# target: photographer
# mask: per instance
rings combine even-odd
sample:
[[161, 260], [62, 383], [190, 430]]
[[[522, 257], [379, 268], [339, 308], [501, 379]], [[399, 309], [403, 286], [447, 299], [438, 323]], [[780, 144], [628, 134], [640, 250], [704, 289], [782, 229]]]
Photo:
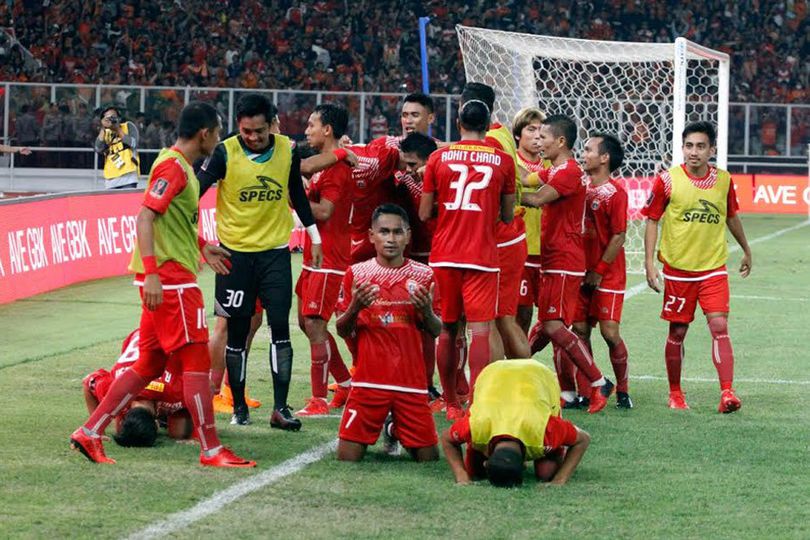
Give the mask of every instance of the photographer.
[[132, 188], [137, 187], [139, 168], [137, 149], [139, 137], [138, 130], [134, 123], [122, 120], [117, 107], [109, 106], [101, 111], [101, 128], [94, 144], [95, 150], [104, 157], [103, 170], [106, 189]]

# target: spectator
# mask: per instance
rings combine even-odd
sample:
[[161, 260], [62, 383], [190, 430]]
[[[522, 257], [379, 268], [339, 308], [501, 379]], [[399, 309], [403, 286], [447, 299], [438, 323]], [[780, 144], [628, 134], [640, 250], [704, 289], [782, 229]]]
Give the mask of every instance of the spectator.
[[138, 156], [137, 152], [139, 136], [138, 130], [133, 122], [124, 120], [115, 106], [106, 106], [101, 111], [101, 127], [94, 144], [96, 152], [103, 157], [103, 171], [106, 189], [120, 189], [137, 187], [139, 168]]
[[[30, 105], [24, 104], [21, 108], [21, 113], [17, 118], [15, 124], [16, 138], [22, 147], [28, 148], [39, 145], [39, 126], [35, 116], [31, 111]], [[31, 166], [31, 158], [26, 156], [30, 154], [22, 154], [18, 164], [20, 167]]]
[[[61, 142], [62, 130], [62, 115], [56, 103], [51, 103], [43, 119], [40, 138], [46, 147], [59, 147]], [[47, 150], [44, 161], [47, 167], [59, 167], [61, 153]]]
[[[93, 141], [95, 134], [93, 127], [93, 118], [85, 101], [80, 101], [78, 107], [78, 112], [75, 118], [75, 137], [76, 147], [85, 149], [93, 148]], [[81, 168], [91, 168], [93, 165], [93, 155], [88, 152], [82, 152], [77, 154], [77, 161]]]

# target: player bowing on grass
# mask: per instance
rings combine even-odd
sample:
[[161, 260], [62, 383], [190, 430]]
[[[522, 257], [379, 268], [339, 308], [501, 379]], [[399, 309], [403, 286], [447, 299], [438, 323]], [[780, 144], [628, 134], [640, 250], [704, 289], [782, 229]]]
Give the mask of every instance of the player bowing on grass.
[[437, 363], [447, 405], [447, 419], [455, 420], [464, 414], [456, 393], [455, 345], [462, 313], [466, 316], [467, 325], [471, 334], [469, 361], [472, 386], [478, 374], [491, 360], [489, 337], [496, 314], [498, 295], [498, 255], [496, 237], [496, 226], [499, 220], [509, 224], [514, 216], [515, 179], [514, 159], [508, 154], [485, 144], [484, 139], [490, 123], [490, 110], [485, 102], [475, 99], [469, 99], [460, 106], [458, 124], [462, 140], [433, 153], [428, 160], [423, 181], [423, 191], [419, 212], [420, 219], [425, 222], [434, 215], [434, 201], [438, 203], [438, 216], [430, 257], [430, 266], [434, 268], [439, 290], [442, 326], [437, 348]]
[[[485, 368], [479, 376], [475, 386], [475, 400], [467, 416], [457, 421], [442, 434], [442, 447], [457, 483], [466, 484], [473, 480], [487, 478], [495, 487], [512, 487], [522, 484], [525, 461], [533, 461], [536, 479], [561, 485], [566, 483], [580, 462], [590, 442], [589, 434], [560, 417], [560, 387], [553, 372], [533, 359], [496, 361]], [[466, 445], [466, 458], [462, 457], [461, 445]]]
[[179, 359], [183, 372], [183, 401], [193, 420], [195, 432], [201, 446], [200, 463], [207, 466], [230, 467], [255, 467], [255, 462], [242, 459], [221, 444], [216, 431], [209, 380], [210, 358], [207, 346], [208, 332], [202, 293], [197, 284], [196, 275], [201, 252], [207, 263], [219, 274], [227, 274], [227, 250], [208, 244], [197, 235], [199, 183], [192, 167], [194, 160], [212, 153], [219, 140], [221, 125], [215, 109], [209, 104], [196, 102], [187, 105], [180, 114], [177, 141], [173, 147], [162, 152], [154, 163], [140, 212], [137, 218], [137, 243], [129, 268], [135, 272], [143, 303], [140, 325], [139, 359], [116, 380], [84, 425], [74, 431], [70, 438], [71, 446], [95, 463], [115, 463], [105, 455], [100, 435], [117, 414], [151, 381], [164, 372], [169, 356], [173, 354]]
[[[343, 276], [350, 263], [351, 253], [349, 218], [352, 206], [351, 168], [342, 160], [312, 177], [309, 187], [308, 198], [323, 244], [323, 260], [319, 268], [313, 265], [313, 246], [309, 236], [305, 238], [302, 272], [296, 285], [299, 325], [310, 341], [312, 395], [305, 407], [296, 413], [302, 416], [318, 416], [328, 414], [327, 393], [328, 376], [330, 372], [338, 383], [338, 392], [348, 392], [350, 375], [341, 357], [335, 340], [326, 327], [335, 309]], [[346, 109], [334, 104], [323, 104], [316, 107], [310, 116], [306, 130], [307, 143], [322, 154], [330, 154], [339, 149], [339, 141], [347, 129], [348, 117]], [[335, 401], [342, 401], [336, 392]]]
[[[550, 340], [559, 350], [561, 356], [567, 356], [587, 378], [591, 385], [589, 413], [595, 413], [604, 408], [614, 385], [602, 376], [584, 342], [567, 327], [573, 322], [579, 300], [580, 288], [585, 274], [584, 221], [586, 189], [582, 171], [573, 157], [573, 148], [577, 135], [577, 127], [571, 119], [563, 115], [553, 115], [546, 118], [540, 130], [540, 145], [544, 156], [552, 162], [552, 168], [529, 175], [528, 182], [543, 184], [536, 193], [524, 193], [523, 201], [526, 206], [543, 206], [541, 229], [541, 262], [543, 270], [538, 315], [539, 322], [532, 330], [530, 339], [535, 351], [539, 341]], [[566, 402], [575, 398], [573, 377], [568, 377], [558, 361], [557, 369]]]
[[[404, 257], [403, 253], [410, 238], [410, 229], [407, 213], [397, 205], [382, 205], [374, 211], [369, 236], [377, 254], [375, 258], [351, 266], [343, 277], [337, 329], [341, 337], [356, 336], [357, 363], [351, 389], [340, 425], [337, 456], [340, 461], [359, 461], [364, 456], [367, 446], [375, 443], [383, 426], [388, 446], [392, 438], [398, 439], [417, 461], [438, 460], [436, 429], [428, 403], [421, 334], [424, 330], [436, 337], [441, 330], [441, 322], [433, 311], [434, 276], [430, 267]], [[385, 421], [390, 412], [392, 421]]]
[[712, 357], [720, 380], [721, 396], [718, 411], [728, 414], [739, 409], [742, 404], [732, 388], [734, 364], [734, 357], [728, 330], [729, 288], [726, 264], [728, 253], [725, 230], [726, 226], [744, 251], [739, 271], [744, 279], [751, 273], [752, 257], [740, 218], [737, 214], [738, 206], [730, 174], [709, 164], [709, 159], [714, 155], [716, 136], [714, 127], [709, 122], [698, 122], [686, 126], [682, 136], [685, 163], [671, 168], [657, 177], [643, 213], [647, 216], [645, 236], [645, 265], [648, 285], [657, 292], [661, 292], [660, 277], [654, 261], [659, 219], [663, 221], [658, 257], [663, 264], [664, 296], [661, 318], [670, 322], [665, 349], [665, 359], [670, 388], [669, 407], [675, 409], [688, 409], [680, 384], [681, 366], [684, 353], [683, 342], [699, 302], [706, 317], [712, 338]]
[[619, 332], [626, 280], [626, 271], [624, 246], [627, 221], [628, 195], [622, 186], [609, 176], [622, 165], [624, 152], [618, 140], [613, 135], [598, 133], [586, 140], [582, 157], [583, 167], [590, 180], [586, 196], [586, 228], [585, 235], [586, 273], [584, 283], [581, 289], [579, 308], [574, 318], [573, 330], [590, 346], [591, 327], [598, 322], [601, 334], [607, 345], [616, 380], [617, 407], [628, 409], [633, 407], [628, 392], [628, 352]]

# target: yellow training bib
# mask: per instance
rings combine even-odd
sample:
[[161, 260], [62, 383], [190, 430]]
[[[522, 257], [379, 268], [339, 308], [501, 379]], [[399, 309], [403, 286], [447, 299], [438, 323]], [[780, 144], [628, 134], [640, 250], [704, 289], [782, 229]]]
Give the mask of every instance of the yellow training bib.
[[492, 438], [503, 435], [514, 437], [522, 442], [526, 450], [526, 460], [540, 459], [544, 454], [544, 439], [545, 431], [550, 415], [560, 415], [560, 389], [555, 373], [533, 359], [519, 360], [501, 360], [488, 365], [480, 374], [475, 385], [475, 398], [470, 410], [470, 426], [473, 448], [485, 453]]
[[[120, 138], [116, 137], [111, 140], [106, 141], [109, 145], [106, 158], [104, 162], [104, 167], [103, 174], [105, 179], [114, 179], [138, 171], [138, 165], [132, 150], [124, 145]], [[126, 123], [122, 123], [121, 128], [123, 133], [128, 135], [128, 127]]]
[[236, 135], [223, 141], [227, 156], [227, 168], [225, 178], [220, 181], [217, 192], [216, 221], [219, 240], [227, 247], [244, 252], [259, 252], [286, 246], [289, 242], [290, 234], [294, 224], [288, 201], [289, 191], [288, 181], [292, 162], [292, 152], [289, 139], [281, 135], [274, 135], [275, 141], [272, 157], [264, 163], [257, 163], [247, 156]]
[[727, 171], [716, 169], [711, 173], [717, 175], [717, 180], [710, 189], [701, 189], [694, 184], [680, 165], [668, 170], [671, 180], [671, 189], [670, 200], [663, 217], [662, 232], [658, 258], [675, 268], [693, 272], [711, 270], [725, 265], [728, 255], [726, 236], [727, 200], [731, 179], [730, 175]]

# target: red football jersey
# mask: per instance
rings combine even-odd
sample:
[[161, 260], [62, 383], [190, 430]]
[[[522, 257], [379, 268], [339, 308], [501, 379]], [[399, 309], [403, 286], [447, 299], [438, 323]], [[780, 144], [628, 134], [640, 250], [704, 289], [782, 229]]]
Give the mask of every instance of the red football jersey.
[[352, 182], [352, 208], [350, 221], [352, 233], [356, 235], [367, 235], [373, 212], [380, 204], [395, 202], [394, 174], [397, 170], [399, 159], [399, 153], [398, 148], [378, 145], [374, 146], [366, 146], [353, 146], [348, 148], [358, 156], [358, 165], [351, 170]]
[[387, 135], [374, 139], [365, 146], [376, 151], [377, 149], [385, 147], [399, 149], [400, 142], [405, 138], [401, 135], [396, 136], [394, 135]]
[[[620, 184], [611, 179], [596, 187], [589, 185], [587, 189], [585, 245], [586, 259], [586, 266], [587, 270], [593, 270], [600, 261], [611, 238], [615, 235], [626, 231], [627, 225], [627, 217], [628, 195]], [[617, 291], [624, 291], [626, 283], [626, 272], [625, 251], [622, 247], [616, 258], [602, 278], [599, 288], [604, 290]]]
[[577, 275], [585, 275], [584, 230], [586, 190], [586, 180], [581, 169], [573, 158], [563, 164], [542, 170], [539, 174], [542, 181], [552, 187], [560, 194], [560, 198], [543, 207], [541, 226], [541, 263], [544, 271], [555, 273], [567, 273]]
[[422, 183], [408, 173], [398, 172], [395, 176], [396, 190], [396, 203], [406, 210], [409, 216], [411, 231], [411, 240], [408, 253], [416, 257], [426, 257], [430, 254], [433, 237], [436, 225], [436, 219], [432, 218], [425, 222], [421, 221], [418, 216], [418, 212], [422, 191]]
[[[182, 407], [182, 368], [175, 356], [171, 355], [163, 373], [159, 378], [153, 380], [138, 394], [137, 399], [158, 401], [163, 409], [176, 410]], [[117, 378], [134, 365], [139, 357], [139, 330], [137, 329], [130, 334], [125, 339], [122, 345], [122, 353], [110, 371], [113, 379]], [[110, 387], [98, 388], [97, 397], [101, 401]]]
[[344, 277], [337, 311], [346, 311], [352, 300], [352, 284], [369, 282], [379, 287], [379, 295], [372, 305], [361, 310], [358, 316], [356, 328], [357, 342], [357, 363], [351, 386], [392, 390], [406, 392], [427, 393], [425, 368], [422, 345], [422, 332], [417, 325], [420, 315], [410, 301], [410, 292], [417, 284], [429, 289], [434, 282], [433, 272], [430, 267], [409, 259], [399, 268], [382, 267], [375, 258], [350, 266]]
[[515, 167], [513, 158], [504, 152], [485, 145], [482, 141], [468, 140], [459, 142], [434, 152], [428, 160], [423, 183], [423, 192], [435, 194], [435, 200], [438, 204], [438, 216], [429, 262], [433, 266], [461, 267], [493, 272], [499, 269], [496, 242], [496, 225], [500, 219], [500, 203], [502, 194], [515, 193]]
[[[334, 206], [334, 211], [327, 221], [317, 221], [317, 225], [322, 241], [323, 259], [321, 269], [342, 272], [350, 265], [351, 255], [349, 220], [352, 206], [350, 194], [351, 184], [351, 169], [345, 162], [341, 161], [320, 172], [313, 175], [309, 186], [308, 195], [309, 201], [318, 202], [324, 199], [330, 201]], [[304, 266], [311, 270], [311, 240], [308, 234], [304, 236], [304, 255], [303, 262]]]

